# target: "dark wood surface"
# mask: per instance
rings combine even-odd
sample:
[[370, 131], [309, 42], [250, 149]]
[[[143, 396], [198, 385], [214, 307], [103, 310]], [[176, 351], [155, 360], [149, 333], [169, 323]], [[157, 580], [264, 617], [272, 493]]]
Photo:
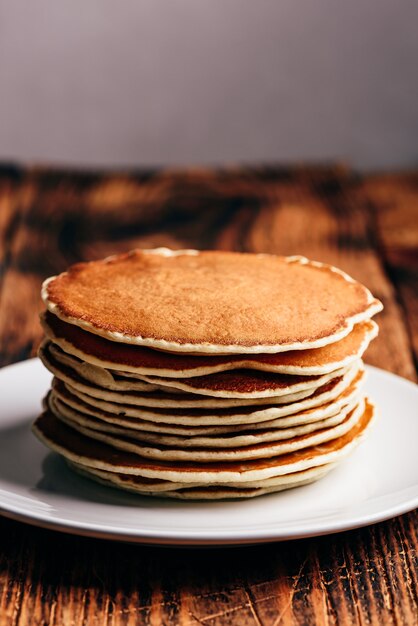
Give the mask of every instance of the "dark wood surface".
[[[37, 314], [41, 307], [39, 290], [42, 279], [79, 260], [89, 260], [136, 247], [213, 248], [299, 254], [337, 265], [370, 287], [386, 308], [378, 319], [382, 333], [369, 349], [366, 360], [414, 381], [418, 356], [418, 172], [363, 177], [342, 166], [136, 172], [104, 174], [2, 166], [0, 170], [0, 366], [33, 356], [41, 335]], [[39, 529], [0, 518], [0, 626], [177, 624], [234, 625], [418, 624], [417, 549], [417, 512], [366, 528], [327, 537], [253, 547], [221, 549], [174, 549], [135, 546], [72, 536]]]

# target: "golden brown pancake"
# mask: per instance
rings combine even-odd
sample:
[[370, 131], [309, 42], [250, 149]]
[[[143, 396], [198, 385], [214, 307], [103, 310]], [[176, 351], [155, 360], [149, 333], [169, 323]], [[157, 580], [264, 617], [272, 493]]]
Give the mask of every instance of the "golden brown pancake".
[[68, 324], [48, 311], [41, 318], [43, 327], [50, 340], [57, 343], [66, 352], [93, 365], [113, 370], [166, 377], [181, 378], [204, 375], [234, 369], [254, 369], [262, 371], [303, 375], [308, 374], [315, 375], [329, 372], [348, 365], [363, 354], [370, 342], [377, 334], [377, 326], [372, 320], [356, 324], [351, 332], [341, 340], [320, 348], [308, 350], [296, 350], [274, 354], [230, 355], [195, 355], [165, 352], [136, 345], [110, 341], [98, 335], [86, 331], [73, 324]]
[[290, 409], [283, 415], [278, 414], [278, 408], [267, 408], [252, 413], [217, 415], [218, 419], [223, 420], [221, 425], [199, 424], [199, 416], [193, 417], [193, 410], [185, 411], [186, 423], [167, 423], [112, 413], [94, 406], [85, 402], [70, 392], [61, 381], [55, 380], [50, 394], [59, 405], [60, 410], [68, 413], [85, 424], [100, 430], [111, 429], [115, 427], [146, 432], [179, 436], [189, 439], [200, 435], [209, 436], [220, 436], [240, 433], [249, 429], [255, 430], [272, 429], [284, 429], [320, 421], [336, 414], [348, 407], [351, 409], [358, 400], [362, 383], [359, 373], [357, 380], [353, 382], [333, 400], [321, 403], [320, 397], [312, 408], [303, 408], [299, 411]]
[[[187, 403], [183, 400], [176, 404], [174, 396], [169, 399], [171, 406], [167, 404], [167, 399], [156, 393], [146, 394], [141, 398], [142, 406], [136, 406], [132, 404], [113, 402], [81, 392], [79, 389], [57, 379], [53, 379], [52, 384], [53, 391], [58, 391], [58, 384], [62, 382], [67, 393], [81, 403], [85, 412], [88, 408], [95, 413], [103, 410], [106, 414], [110, 413], [115, 418], [130, 418], [144, 420], [162, 424], [171, 424], [193, 426], [220, 426], [255, 423], [291, 416], [311, 408], [320, 407], [325, 403], [337, 402], [342, 394], [354, 386], [360, 388], [364, 379], [364, 370], [349, 372], [344, 376], [334, 380], [315, 391], [312, 395], [290, 403], [280, 404], [253, 404], [248, 406], [238, 405], [229, 405], [223, 406], [223, 399], [220, 406], [216, 400], [209, 404]], [[151, 404], [146, 405], [147, 399]]]
[[136, 378], [120, 377], [116, 374], [107, 370], [81, 362], [76, 358], [65, 354], [51, 342], [42, 342], [39, 351], [39, 355], [46, 367], [59, 376], [60, 371], [69, 368], [78, 375], [95, 385], [116, 391], [136, 391], [147, 392], [157, 390], [171, 392], [176, 390], [215, 398], [250, 399], [286, 396], [307, 390], [312, 391], [333, 379], [344, 374], [348, 368], [342, 369], [319, 376], [299, 376], [266, 372], [260, 372], [256, 370], [236, 370], [216, 373], [205, 376], [178, 380], [143, 376]]
[[[143, 445], [149, 444], [157, 446], [171, 446], [177, 449], [192, 449], [206, 448], [210, 449], [239, 448], [259, 443], [289, 440], [298, 436], [312, 433], [337, 426], [343, 422], [348, 414], [352, 412], [359, 403], [359, 399], [349, 405], [344, 406], [340, 411], [331, 416], [324, 419], [288, 428], [274, 428], [254, 429], [247, 425], [247, 430], [240, 430], [230, 432], [221, 436], [208, 434], [196, 436], [173, 435], [162, 432], [155, 433], [141, 430], [112, 425], [108, 423], [82, 414], [72, 409], [62, 402], [53, 394], [49, 394], [45, 404], [56, 417], [82, 433], [89, 435], [89, 431], [97, 431], [99, 435], [98, 439], [107, 442], [102, 436], [121, 439], [125, 438], [133, 442], [138, 442]], [[95, 438], [94, 434], [90, 437]]]
[[303, 376], [262, 372], [255, 370], [240, 370], [226, 371], [199, 377], [180, 379], [168, 379], [144, 376], [140, 379], [152, 385], [157, 385], [161, 388], [174, 389], [217, 398], [246, 398], [251, 399], [260, 398], [277, 397], [310, 389], [315, 389], [325, 384], [336, 377], [342, 376], [349, 368], [345, 368], [319, 376]]
[[[290, 388], [279, 391], [279, 395], [264, 394], [260, 397], [247, 394], [240, 397], [214, 397], [204, 394], [184, 393], [176, 389], [166, 388], [155, 389], [154, 385], [143, 382], [147, 387], [140, 390], [113, 390], [87, 380], [73, 369], [56, 361], [42, 344], [38, 354], [48, 370], [58, 378], [63, 381], [79, 394], [90, 396], [104, 401], [138, 406], [169, 407], [226, 407], [262, 404], [286, 404], [312, 395], [316, 389], [320, 387], [320, 383], [294, 391]], [[328, 380], [332, 375], [327, 375], [324, 385]], [[353, 369], [356, 365], [348, 369]]]
[[[134, 487], [136, 492], [139, 488], [144, 491], [168, 491], [182, 489], [185, 487], [184, 483], [170, 481], [158, 479], [152, 479], [140, 476], [132, 475], [126, 475], [119, 473], [89, 468], [67, 460], [69, 465], [81, 473], [91, 478], [93, 474], [118, 484], [129, 484]], [[310, 469], [265, 479], [252, 481], [247, 481], [241, 484], [242, 489], [278, 486], [295, 482], [299, 483], [307, 478], [318, 477], [325, 474], [333, 468], [336, 464], [326, 464]], [[187, 483], [187, 488], [199, 487], [203, 487], [205, 483]], [[235, 483], [224, 483], [223, 487], [227, 488], [240, 489]], [[213, 485], [207, 490], [217, 489], [219, 486]]]
[[296, 349], [317, 348], [339, 340], [350, 332], [355, 324], [367, 320], [383, 307], [366, 288], [335, 268], [299, 257], [284, 257], [226, 252], [171, 251], [166, 249], [149, 251], [138, 250], [99, 261], [74, 265], [66, 272], [45, 282], [43, 288], [43, 299], [48, 309], [62, 319], [111, 340], [179, 352], [240, 353], [274, 353]]
[[193, 482], [201, 482], [207, 484], [216, 484], [233, 481], [237, 483], [252, 480], [263, 479], [303, 470], [335, 461], [351, 448], [353, 443], [363, 435], [372, 420], [374, 412], [373, 405], [368, 402], [362, 416], [348, 432], [336, 439], [314, 446], [267, 459], [257, 459], [236, 462], [202, 463], [179, 461], [159, 461], [143, 458], [135, 454], [119, 450], [80, 434], [59, 420], [50, 411], [46, 411], [34, 422], [33, 431], [43, 443], [69, 460], [84, 466], [120, 473], [188, 483]]
[[82, 475], [106, 486], [118, 488], [142, 495], [183, 499], [199, 499], [210, 500], [247, 498], [285, 490], [290, 488], [299, 487], [315, 481], [327, 474], [335, 465], [330, 464], [262, 481], [255, 481], [238, 485], [206, 486], [192, 483], [185, 488], [183, 484], [170, 481], [154, 481], [135, 476], [130, 476], [84, 467], [75, 463], [69, 462], [70, 467]]
[[152, 444], [137, 438], [132, 439], [127, 436], [117, 436], [111, 433], [90, 429], [81, 425], [77, 422], [69, 420], [57, 412], [53, 411], [56, 417], [81, 434], [86, 436], [93, 440], [105, 443], [116, 449], [134, 453], [141, 457], [164, 461], [184, 461], [212, 463], [217, 463], [227, 461], [245, 461], [260, 458], [264, 459], [317, 445], [336, 438], [348, 432], [358, 420], [364, 411], [364, 399], [338, 424], [331, 426], [326, 425], [316, 431], [295, 436], [285, 440], [252, 443], [248, 445], [213, 448], [199, 447], [189, 448], [166, 445], [162, 443]]

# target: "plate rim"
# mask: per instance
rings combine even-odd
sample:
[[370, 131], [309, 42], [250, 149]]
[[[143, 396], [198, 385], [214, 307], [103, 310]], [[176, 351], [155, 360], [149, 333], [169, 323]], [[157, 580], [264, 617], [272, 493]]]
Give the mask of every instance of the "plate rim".
[[[7, 518], [33, 526], [79, 536], [147, 545], [180, 547], [185, 546], [238, 546], [294, 540], [322, 536], [356, 529], [381, 522], [412, 511], [418, 507], [418, 493], [411, 498], [367, 515], [356, 514], [338, 522], [333, 521], [318, 523], [311, 523], [305, 531], [298, 526], [294, 531], [286, 527], [278, 531], [263, 528], [250, 530], [224, 529], [217, 534], [215, 530], [194, 532], [189, 529], [171, 531], [167, 529], [162, 530], [142, 529], [136, 532], [115, 528], [102, 528], [96, 523], [68, 521], [62, 518], [48, 520], [45, 513], [35, 511], [30, 514], [21, 511], [17, 506], [4, 504], [0, 491], [0, 514]], [[417, 393], [418, 386], [413, 382], [389, 371], [367, 364], [365, 370], [374, 371], [379, 375], [391, 379], [395, 378], [397, 383], [408, 387]], [[0, 379], [3, 372], [24, 367], [30, 368], [39, 364], [39, 359], [33, 358], [0, 368]]]

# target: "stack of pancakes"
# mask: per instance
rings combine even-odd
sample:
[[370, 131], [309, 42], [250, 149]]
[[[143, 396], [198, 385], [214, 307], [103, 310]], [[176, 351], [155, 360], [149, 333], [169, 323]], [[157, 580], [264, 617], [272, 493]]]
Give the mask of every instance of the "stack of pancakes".
[[42, 288], [46, 310], [41, 317], [46, 336], [38, 355], [54, 376], [51, 389], [44, 402], [44, 411], [34, 424], [34, 432], [48, 447], [62, 455], [76, 471], [96, 481], [138, 493], [178, 498], [233, 498], [254, 496], [310, 483], [327, 473], [358, 444], [372, 422], [374, 408], [362, 391], [365, 375], [361, 357], [378, 330], [371, 317], [383, 307], [366, 288], [336, 268], [297, 257], [158, 249], [125, 254], [71, 267], [67, 272], [47, 280]]

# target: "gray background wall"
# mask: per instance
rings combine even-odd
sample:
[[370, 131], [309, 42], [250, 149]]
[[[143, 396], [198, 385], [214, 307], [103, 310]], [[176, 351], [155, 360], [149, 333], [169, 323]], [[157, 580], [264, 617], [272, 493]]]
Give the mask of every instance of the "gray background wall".
[[0, 0], [0, 158], [106, 165], [209, 163], [227, 161], [281, 161], [338, 157], [349, 159], [357, 166], [369, 169], [418, 165], [418, 0], [119, 0], [74, 0], [68, 3], [51, 0]]

